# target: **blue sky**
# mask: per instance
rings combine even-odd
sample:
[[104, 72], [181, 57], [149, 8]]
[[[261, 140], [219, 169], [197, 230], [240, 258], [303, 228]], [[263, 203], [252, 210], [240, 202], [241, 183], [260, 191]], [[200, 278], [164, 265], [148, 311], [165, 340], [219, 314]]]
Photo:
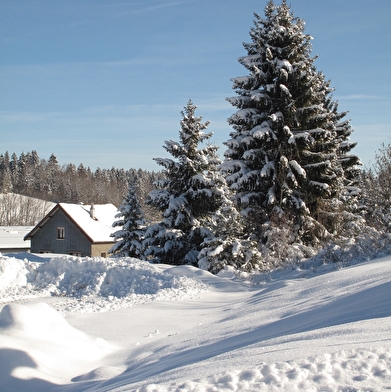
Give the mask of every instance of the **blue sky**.
[[[60, 164], [81, 163], [89, 167], [160, 170], [152, 158], [167, 156], [163, 146], [165, 140], [178, 140], [182, 110], [190, 97], [198, 107], [197, 113], [211, 122], [208, 130], [214, 133], [212, 141], [220, 146], [219, 152], [222, 157], [231, 129], [225, 120], [236, 111], [224, 98], [235, 95], [230, 79], [247, 74], [246, 69], [237, 62], [237, 58], [246, 54], [241, 42], [249, 42], [249, 32], [253, 22], [253, 11], [263, 15], [266, 0], [22, 0], [0, 0], [0, 153], [36, 150], [41, 158], [48, 159], [52, 152], [56, 155]], [[306, 20], [306, 33], [313, 36], [313, 55], [319, 55], [316, 65], [331, 81], [340, 110], [347, 111], [354, 129], [352, 140], [358, 143], [354, 151], [366, 166], [372, 161], [382, 142], [389, 143], [391, 134], [391, 27], [391, 2], [387, 0], [326, 1], [292, 0], [290, 4], [296, 16]]]

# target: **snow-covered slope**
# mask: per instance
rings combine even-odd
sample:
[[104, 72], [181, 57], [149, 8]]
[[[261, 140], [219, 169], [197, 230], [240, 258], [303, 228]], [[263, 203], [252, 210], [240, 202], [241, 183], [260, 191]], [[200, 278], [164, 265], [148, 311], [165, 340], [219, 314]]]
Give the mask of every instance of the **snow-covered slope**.
[[0, 391], [109, 391], [363, 391], [391, 390], [391, 256], [337, 270], [334, 266], [322, 266], [317, 269], [297, 269], [265, 275], [257, 286], [236, 280], [229, 272], [219, 277], [191, 267], [172, 267], [165, 265], [153, 265], [134, 259], [115, 259], [56, 257], [43, 264], [2, 256], [0, 260], [0, 300], [3, 306], [0, 316]]

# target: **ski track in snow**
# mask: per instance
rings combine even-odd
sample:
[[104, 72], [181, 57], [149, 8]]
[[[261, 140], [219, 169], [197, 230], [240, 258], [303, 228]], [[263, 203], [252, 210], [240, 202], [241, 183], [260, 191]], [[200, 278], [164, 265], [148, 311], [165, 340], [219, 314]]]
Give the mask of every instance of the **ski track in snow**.
[[[0, 255], [0, 343], [0, 391], [144, 391], [332, 391], [355, 392], [391, 390], [391, 257], [380, 259], [337, 270], [333, 264], [279, 271], [250, 278], [256, 285], [235, 279], [230, 270], [216, 276], [189, 266], [154, 265], [131, 258], [111, 259], [56, 256], [39, 263]], [[32, 259], [40, 256], [24, 255]]]

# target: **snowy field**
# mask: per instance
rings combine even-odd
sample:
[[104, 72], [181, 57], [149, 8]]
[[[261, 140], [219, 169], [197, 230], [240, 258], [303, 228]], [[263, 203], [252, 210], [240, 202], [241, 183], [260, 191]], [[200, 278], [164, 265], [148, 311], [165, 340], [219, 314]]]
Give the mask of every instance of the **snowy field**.
[[343, 267], [339, 265], [307, 265], [264, 275], [244, 277], [239, 281], [228, 271], [218, 277], [188, 266], [151, 265], [131, 258], [111, 259], [48, 256], [45, 262], [36, 255], [24, 254], [22, 258], [0, 256], [0, 391], [7, 391], [290, 391], [391, 391], [391, 256]]

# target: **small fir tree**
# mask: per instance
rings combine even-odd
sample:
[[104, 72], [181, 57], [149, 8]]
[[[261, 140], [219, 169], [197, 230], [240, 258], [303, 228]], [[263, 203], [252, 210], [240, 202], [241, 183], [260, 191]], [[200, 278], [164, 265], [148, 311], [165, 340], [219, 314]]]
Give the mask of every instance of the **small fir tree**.
[[209, 144], [200, 149], [198, 144], [209, 141], [213, 133], [204, 133], [210, 122], [202, 123], [202, 117], [195, 116], [196, 107], [190, 99], [182, 112], [181, 128], [179, 134], [179, 142], [171, 140], [165, 142], [164, 148], [175, 159], [165, 158], [155, 158], [156, 162], [163, 167], [164, 178], [155, 182], [157, 189], [150, 192], [147, 204], [153, 206], [163, 214], [163, 219], [147, 228], [144, 243], [147, 257], [156, 261], [172, 264], [196, 263], [196, 257], [200, 249], [200, 245], [208, 231], [204, 228], [203, 223], [211, 213], [217, 210], [221, 203], [222, 197], [222, 192], [220, 188], [218, 166], [221, 162], [217, 156], [217, 147]]
[[108, 252], [122, 256], [133, 257], [143, 259], [143, 253], [142, 242], [144, 234], [144, 225], [143, 214], [136, 193], [136, 187], [134, 183], [131, 183], [129, 187], [128, 194], [119, 208], [119, 212], [116, 216], [116, 218], [121, 218], [113, 223], [113, 227], [117, 227], [121, 228], [111, 235], [117, 241]]

